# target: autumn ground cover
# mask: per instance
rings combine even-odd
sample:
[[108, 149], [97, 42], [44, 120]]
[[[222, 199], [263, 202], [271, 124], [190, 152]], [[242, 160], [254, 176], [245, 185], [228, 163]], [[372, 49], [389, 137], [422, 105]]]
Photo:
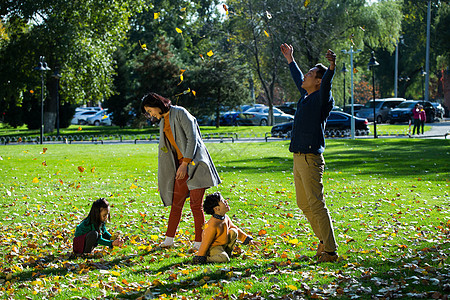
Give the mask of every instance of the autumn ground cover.
[[[162, 206], [157, 190], [157, 144], [122, 145], [62, 144], [43, 145], [13, 145], [0, 147], [0, 214], [0, 299], [136, 298], [145, 299], [159, 298], [216, 299], [305, 298], [445, 298], [450, 290], [449, 212], [450, 146], [448, 140], [367, 139], [363, 140], [329, 140], [325, 157], [327, 163], [324, 179], [327, 203], [332, 215], [341, 258], [340, 262], [319, 264], [308, 258], [314, 254], [316, 241], [307, 222], [295, 205], [291, 155], [288, 151], [288, 142], [207, 144], [224, 183], [208, 192], [219, 191], [230, 200], [231, 210], [228, 214], [235, 223], [262, 243], [259, 249], [239, 245], [230, 263], [211, 265], [192, 265], [193, 218], [186, 205], [176, 240], [177, 246], [171, 249], [158, 248], [165, 232], [169, 209]], [[99, 197], [106, 197], [111, 204], [111, 222], [107, 227], [111, 232], [127, 238], [126, 246], [110, 250], [100, 247], [92, 257], [72, 257], [71, 244], [75, 226], [88, 214], [91, 201]]]

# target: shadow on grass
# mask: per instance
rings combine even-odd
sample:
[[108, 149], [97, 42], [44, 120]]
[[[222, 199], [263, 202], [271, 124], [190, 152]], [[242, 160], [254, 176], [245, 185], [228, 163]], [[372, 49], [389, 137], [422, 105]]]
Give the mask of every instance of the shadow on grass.
[[[335, 141], [329, 143], [324, 155], [326, 163], [326, 171], [336, 171], [361, 175], [372, 175], [390, 178], [411, 177], [426, 177], [435, 180], [446, 180], [450, 171], [450, 141], [442, 140], [412, 140], [399, 139], [393, 140], [381, 139], [376, 141], [370, 140], [359, 140], [353, 141], [349, 140]], [[216, 155], [214, 159], [219, 163], [217, 167], [220, 172], [238, 172], [246, 174], [254, 174], [272, 172], [292, 172], [293, 160], [292, 155], [284, 152], [279, 156], [273, 155], [250, 158], [242, 153], [251, 151], [252, 147], [222, 150], [223, 156]], [[284, 147], [281, 151], [288, 151]], [[229, 156], [230, 151], [234, 156]]]

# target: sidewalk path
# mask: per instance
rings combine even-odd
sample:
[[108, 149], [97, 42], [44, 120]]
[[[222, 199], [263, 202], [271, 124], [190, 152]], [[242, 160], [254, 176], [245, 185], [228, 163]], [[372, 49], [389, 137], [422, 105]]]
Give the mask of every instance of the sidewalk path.
[[447, 139], [449, 139], [450, 141], [450, 119], [444, 119], [443, 121], [431, 123], [427, 123], [426, 125], [431, 127], [431, 130], [426, 131], [423, 135], [419, 135], [411, 136], [414, 138], [429, 138], [446, 139], [445, 135], [448, 133]]

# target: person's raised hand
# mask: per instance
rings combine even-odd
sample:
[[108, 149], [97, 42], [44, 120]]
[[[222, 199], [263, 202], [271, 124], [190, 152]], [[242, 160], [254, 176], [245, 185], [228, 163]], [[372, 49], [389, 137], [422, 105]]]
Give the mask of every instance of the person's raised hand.
[[328, 49], [326, 56], [327, 59], [330, 63], [330, 69], [333, 70], [334, 70], [336, 63], [336, 54], [330, 49]]
[[282, 53], [286, 59], [288, 63], [292, 63], [290, 62], [294, 61], [293, 52], [293, 46], [285, 43], [280, 46], [280, 48]]

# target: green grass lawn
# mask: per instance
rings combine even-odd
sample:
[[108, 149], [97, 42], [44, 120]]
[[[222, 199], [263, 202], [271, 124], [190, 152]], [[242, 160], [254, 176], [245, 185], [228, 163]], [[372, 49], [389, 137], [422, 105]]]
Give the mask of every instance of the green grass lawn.
[[[72, 125], [67, 128], [60, 129], [61, 136], [120, 136], [155, 136], [159, 135], [159, 127], [145, 127], [141, 129], [133, 128], [129, 127], [123, 128], [116, 126], [106, 126]], [[236, 134], [238, 138], [255, 137], [264, 137], [266, 133], [271, 131], [271, 126], [222, 126], [219, 128], [212, 126], [201, 126], [201, 131], [203, 135], [223, 135]], [[0, 123], [0, 137], [39, 137], [39, 130], [29, 130], [24, 126], [16, 128], [9, 128]], [[405, 124], [390, 125], [388, 124], [377, 124], [377, 135], [401, 135], [408, 134], [409, 126]], [[56, 136], [56, 130], [49, 134], [45, 134], [45, 136]], [[374, 125], [369, 125], [371, 135], [374, 130]], [[426, 125], [424, 129], [426, 132], [432, 128]]]
[[[450, 278], [450, 212], [450, 143], [446, 140], [367, 139], [363, 140], [328, 140], [325, 154], [326, 166], [324, 181], [327, 205], [333, 218], [341, 259], [338, 263], [317, 264], [309, 258], [314, 254], [317, 242], [306, 220], [295, 204], [291, 155], [288, 151], [289, 142], [206, 144], [223, 181], [219, 187], [212, 188], [206, 192], [220, 191], [230, 202], [231, 210], [228, 214], [237, 225], [263, 244], [259, 249], [238, 245], [230, 264], [192, 265], [193, 217], [186, 203], [174, 248], [162, 249], [157, 246], [163, 239], [170, 209], [162, 206], [157, 189], [157, 144], [130, 145], [54, 144], [41, 146], [32, 144], [0, 146], [0, 212], [2, 216], [0, 223], [0, 299], [57, 299], [84, 298], [168, 299], [184, 297], [188, 299], [221, 299], [233, 296], [243, 299], [278, 298], [364, 298], [442, 298], [449, 292]], [[91, 201], [105, 196], [111, 204], [111, 221], [107, 226], [111, 233], [120, 234], [128, 239], [124, 247], [110, 250], [99, 246], [94, 257], [70, 257], [74, 228], [89, 212]]]

